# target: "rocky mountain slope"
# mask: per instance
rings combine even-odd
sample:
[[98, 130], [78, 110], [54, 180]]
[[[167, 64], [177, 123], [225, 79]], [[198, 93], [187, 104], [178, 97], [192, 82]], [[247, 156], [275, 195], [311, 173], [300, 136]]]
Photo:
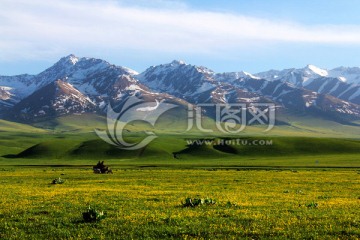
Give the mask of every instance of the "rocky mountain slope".
[[80, 114], [86, 112], [96, 112], [104, 115], [107, 104], [120, 107], [124, 100], [133, 95], [140, 96], [147, 101], [163, 100], [185, 106], [190, 103], [195, 105], [203, 103], [260, 103], [268, 102], [276, 104], [277, 108], [306, 113], [316, 113], [328, 118], [341, 119], [356, 119], [360, 117], [360, 92], [359, 88], [360, 70], [356, 68], [337, 68], [329, 71], [309, 65], [301, 69], [290, 69], [279, 71], [273, 70], [256, 74], [241, 72], [217, 73], [203, 66], [195, 66], [176, 60], [170, 63], [151, 67], [140, 74], [128, 68], [113, 65], [103, 60], [91, 58], [81, 58], [70, 55], [61, 59], [51, 67], [36, 75], [0, 76], [0, 115], [8, 118], [25, 121], [29, 121], [69, 114]]
[[278, 80], [291, 83], [298, 87], [302, 87], [312, 91], [316, 91], [318, 93], [327, 94], [346, 101], [357, 104], [360, 104], [360, 68], [349, 68], [341, 67], [330, 70], [321, 69], [313, 65], [309, 65], [304, 68], [298, 69], [288, 69], [280, 71], [272, 70], [256, 74], [254, 76], [271, 81]]
[[194, 104], [203, 103], [227, 103], [244, 102], [242, 103], [270, 102], [274, 103], [283, 108], [303, 112], [322, 112], [327, 116], [332, 114], [337, 117], [345, 117], [345, 115], [350, 115], [356, 117], [360, 117], [360, 108], [358, 104], [345, 101], [337, 98], [331, 95], [326, 92], [318, 91], [309, 84], [309, 88], [304, 87], [303, 83], [311, 79], [314, 85], [318, 80], [318, 78], [312, 79], [311, 74], [316, 74], [310, 71], [314, 67], [310, 66], [301, 74], [294, 75], [288, 72], [281, 78], [263, 79], [260, 74], [256, 76], [245, 72], [237, 72], [217, 74], [211, 70], [204, 67], [193, 66], [180, 61], [174, 61], [171, 63], [151, 67], [136, 77], [145, 85], [155, 91], [165, 92], [186, 100]]
[[29, 96], [25, 98], [15, 105], [9, 114], [9, 116], [18, 120], [26, 120], [31, 121], [37, 118], [37, 119], [61, 116], [61, 115], [78, 113], [79, 114], [96, 110], [96, 105], [86, 96], [73, 87], [70, 83], [59, 80], [57, 80], [37, 90]]

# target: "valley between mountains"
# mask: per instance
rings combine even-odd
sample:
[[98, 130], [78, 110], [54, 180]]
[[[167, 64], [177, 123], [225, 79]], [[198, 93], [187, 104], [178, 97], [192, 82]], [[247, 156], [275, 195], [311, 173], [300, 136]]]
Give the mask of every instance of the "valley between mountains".
[[[118, 160], [140, 159], [150, 162], [174, 161], [178, 158], [184, 160], [226, 159], [233, 165], [288, 165], [287, 156], [300, 156], [301, 162], [292, 163], [299, 166], [315, 163], [312, 156], [318, 156], [324, 166], [353, 166], [358, 160], [353, 156], [359, 153], [360, 119], [360, 68], [350, 68], [342, 67], [331, 70], [326, 70], [310, 65], [300, 69], [272, 70], [266, 72], [251, 74], [243, 71], [223, 73], [217, 73], [203, 66], [197, 66], [176, 60], [168, 63], [150, 67], [141, 73], [126, 67], [117, 66], [103, 60], [70, 55], [62, 58], [51, 67], [36, 75], [0, 76], [0, 132], [3, 146], [0, 151], [5, 163], [10, 159], [33, 159], [34, 163], [46, 163], [50, 159], [52, 164], [70, 160], [73, 165], [76, 159], [108, 159], [114, 163], [121, 164]], [[221, 133], [215, 127], [216, 117], [210, 112], [204, 112], [202, 126], [213, 131], [209, 134], [196, 129], [186, 132], [188, 121], [187, 109], [190, 105], [194, 108], [203, 103], [210, 104], [244, 103], [248, 106], [254, 103], [270, 103], [276, 105], [276, 116], [275, 127], [267, 133], [259, 124], [249, 125], [240, 133], [234, 135]], [[163, 114], [154, 126], [138, 121], [128, 123], [123, 133], [128, 142], [135, 142], [144, 138], [150, 131], [157, 134], [158, 138], [144, 149], [137, 151], [121, 150], [104, 142], [94, 134], [94, 130], [106, 130], [107, 126], [106, 114], [109, 105], [115, 110], [120, 111], [124, 103], [131, 96], [136, 96], [148, 102], [158, 103], [162, 101], [179, 107]], [[274, 140], [274, 146], [230, 146], [220, 147], [215, 145], [201, 146], [189, 146], [187, 140], [219, 140], [239, 138], [250, 141]], [[260, 158], [259, 162], [247, 161]], [[342, 156], [342, 160], [338, 162], [338, 156]], [[280, 155], [286, 158], [279, 160]], [[273, 160], [266, 160], [267, 156]]]

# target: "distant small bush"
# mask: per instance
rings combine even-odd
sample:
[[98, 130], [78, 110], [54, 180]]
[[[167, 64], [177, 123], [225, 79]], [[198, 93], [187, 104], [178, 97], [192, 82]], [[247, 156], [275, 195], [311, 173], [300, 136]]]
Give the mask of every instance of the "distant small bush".
[[184, 204], [183, 202], [183, 207], [195, 207], [203, 205], [212, 205], [216, 204], [216, 201], [210, 198], [200, 199], [202, 198], [186, 198]]
[[55, 178], [54, 181], [53, 179], [51, 183], [54, 184], [62, 184], [66, 181], [64, 180], [59, 177], [60, 178]]
[[237, 204], [235, 203], [233, 203], [229, 201], [226, 203], [226, 207], [237, 207]]
[[11, 172], [15, 172], [15, 170], [11, 168], [12, 169], [0, 168], [0, 171], [6, 171]]
[[97, 222], [105, 218], [105, 215], [103, 211], [97, 210], [89, 206], [87, 210], [87, 211], [82, 213], [84, 222]]
[[312, 202], [305, 205], [305, 206], [309, 208], [317, 208], [318, 207], [318, 203]]

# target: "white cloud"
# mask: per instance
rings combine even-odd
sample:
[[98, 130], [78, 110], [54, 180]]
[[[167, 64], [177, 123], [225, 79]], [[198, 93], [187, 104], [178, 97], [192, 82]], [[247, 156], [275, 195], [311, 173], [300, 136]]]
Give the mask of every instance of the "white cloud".
[[[63, 0], [59, 1], [25, 0], [1, 0], [0, 15], [0, 60], [26, 58], [31, 59], [42, 58], [70, 52], [76, 49], [89, 49], [95, 51], [111, 51], [150, 50], [161, 53], [212, 53], [224, 50], [236, 50], [245, 49], [251, 46], [264, 45], [281, 42], [293, 43], [350, 44], [358, 45], [360, 41], [360, 26], [315, 25], [311, 26], [223, 13], [191, 10], [179, 1], [152, 0], [150, 4], [143, 4], [150, 1], [138, 1], [136, 5], [132, 5], [127, 1]], [[166, 7], [154, 8], [158, 4]]]

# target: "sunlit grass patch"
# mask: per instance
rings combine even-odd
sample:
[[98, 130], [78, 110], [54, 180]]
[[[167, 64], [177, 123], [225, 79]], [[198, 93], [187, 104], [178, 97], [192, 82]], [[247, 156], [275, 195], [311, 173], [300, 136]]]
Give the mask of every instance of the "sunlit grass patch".
[[[0, 177], [0, 239], [64, 239], [68, 238], [83, 239], [118, 239], [211, 238], [294, 238], [331, 238], [354, 239], [359, 238], [360, 180], [356, 171], [340, 171], [300, 170], [296, 173], [289, 171], [247, 171], [225, 170], [212, 171], [202, 170], [126, 170], [116, 169], [112, 175], [93, 174], [91, 168], [45, 168], [15, 168], [14, 171], [2, 171]], [[90, 204], [97, 210], [106, 212], [106, 218], [98, 222], [84, 223], [82, 214]], [[199, 200], [208, 196], [216, 200], [216, 204], [200, 207], [181, 207], [188, 195]], [[66, 184], [50, 185], [48, 181], [61, 175], [66, 176]], [[311, 203], [318, 204], [317, 207], [307, 207]]]

